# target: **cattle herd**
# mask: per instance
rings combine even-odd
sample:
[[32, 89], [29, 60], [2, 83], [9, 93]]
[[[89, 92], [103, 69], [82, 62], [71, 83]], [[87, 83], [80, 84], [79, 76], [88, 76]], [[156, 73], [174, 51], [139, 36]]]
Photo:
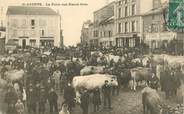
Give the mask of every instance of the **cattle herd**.
[[[183, 89], [184, 75], [184, 56], [176, 56], [164, 54], [159, 55], [155, 54], [140, 55], [136, 55], [133, 53], [127, 53], [120, 55], [115, 55], [111, 53], [103, 53], [99, 51], [91, 51], [89, 56], [83, 57], [77, 57], [73, 56], [69, 57], [62, 54], [56, 54], [51, 51], [42, 51], [34, 49], [24, 50], [20, 52], [8, 54], [0, 56], [1, 59], [0, 64], [0, 89], [5, 93], [5, 102], [8, 108], [13, 104], [18, 114], [24, 114], [20, 107], [21, 102], [23, 103], [27, 102], [27, 105], [24, 104], [24, 107], [27, 106], [29, 110], [34, 112], [37, 109], [32, 109], [33, 105], [28, 104], [35, 100], [35, 107], [37, 102], [44, 100], [39, 97], [37, 99], [31, 96], [30, 91], [35, 90], [35, 96], [39, 96], [43, 88], [48, 97], [54, 90], [57, 96], [58, 93], [64, 94], [64, 98], [67, 102], [63, 101], [63, 107], [66, 107], [72, 108], [67, 100], [65, 93], [66, 88], [71, 85], [71, 87], [74, 92], [74, 96], [68, 95], [74, 98], [75, 103], [84, 104], [88, 103], [84, 101], [86, 96], [84, 95], [86, 91], [90, 94], [95, 90], [98, 89], [103, 93], [108, 94], [104, 88], [104, 87], [108, 88], [108, 85], [113, 92], [117, 91], [119, 93], [120, 88], [125, 88], [131, 91], [138, 92], [142, 89], [142, 95], [143, 113], [146, 114], [162, 114], [169, 114], [182, 113], [183, 102], [181, 101], [174, 109], [165, 103], [162, 97], [160, 97], [160, 90], [165, 93], [165, 98], [168, 99], [172, 98], [173, 96], [177, 96], [177, 89]], [[81, 106], [85, 114], [87, 113], [85, 107]], [[6, 95], [13, 96], [17, 96], [13, 99], [6, 96]], [[110, 98], [110, 96], [104, 95], [104, 98]], [[9, 95], [8, 92], [14, 94], [16, 95]], [[67, 108], [70, 114], [72, 111]], [[46, 100], [52, 99], [47, 97], [46, 97]], [[53, 108], [57, 112], [58, 108]], [[184, 91], [182, 91], [182, 95], [184, 95]], [[55, 107], [54, 103], [52, 107]], [[39, 112], [43, 107], [40, 109], [39, 107]], [[42, 113], [44, 114], [44, 108]], [[50, 109], [51, 113], [53, 111]], [[107, 87], [105, 86], [107, 83]]]

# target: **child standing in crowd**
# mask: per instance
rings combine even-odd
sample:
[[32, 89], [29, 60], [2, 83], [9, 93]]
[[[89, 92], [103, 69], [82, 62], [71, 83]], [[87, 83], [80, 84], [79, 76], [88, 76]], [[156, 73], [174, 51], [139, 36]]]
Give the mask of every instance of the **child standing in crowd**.
[[17, 114], [23, 114], [24, 112], [24, 104], [20, 101], [22, 100], [18, 99], [16, 105], [15, 103], [15, 107]]

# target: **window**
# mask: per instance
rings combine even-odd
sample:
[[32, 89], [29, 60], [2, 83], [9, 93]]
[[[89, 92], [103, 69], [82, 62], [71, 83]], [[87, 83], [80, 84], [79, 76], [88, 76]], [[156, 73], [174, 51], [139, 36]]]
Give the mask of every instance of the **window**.
[[125, 5], [128, 1], [129, 0], [125, 0]]
[[36, 47], [36, 40], [30, 40], [30, 46], [34, 47], [35, 45]]
[[128, 31], [128, 22], [125, 22], [125, 33], [129, 32]]
[[118, 5], [121, 5], [122, 3], [122, 1], [120, 0], [118, 3]]
[[103, 33], [101, 31], [100, 33], [100, 37], [103, 37]]
[[118, 23], [118, 33], [121, 33], [122, 30], [121, 29], [122, 23]]
[[121, 15], [122, 14], [121, 10], [122, 12], [121, 8], [119, 8], [118, 11], [118, 17], [121, 18]]
[[132, 7], [132, 16], [135, 15], [135, 4], [133, 4]]
[[42, 30], [42, 36], [44, 36], [44, 30]]
[[96, 30], [94, 32], [94, 37], [98, 37], [99, 32]]
[[125, 10], [125, 17], [129, 16], [128, 15], [128, 7], [126, 5]]
[[35, 20], [33, 18], [31, 21], [31, 26], [35, 26]]
[[135, 32], [136, 30], [136, 22], [134, 21], [132, 21], [132, 32]]
[[108, 37], [111, 37], [112, 35], [112, 31], [108, 31]]

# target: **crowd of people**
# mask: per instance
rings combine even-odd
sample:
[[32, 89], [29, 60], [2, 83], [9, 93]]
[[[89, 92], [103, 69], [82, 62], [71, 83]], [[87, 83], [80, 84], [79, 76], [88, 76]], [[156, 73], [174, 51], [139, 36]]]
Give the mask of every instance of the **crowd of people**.
[[[140, 56], [136, 52], [120, 54], [120, 56], [125, 56], [125, 62], [120, 59], [116, 63], [113, 59], [108, 63], [102, 55], [100, 62], [97, 61], [98, 55], [94, 55], [92, 56], [84, 50], [80, 55], [85, 64], [81, 63], [79, 59], [75, 61], [72, 59], [75, 54], [68, 54], [64, 57], [71, 60], [67, 63], [57, 62], [57, 56], [55, 50], [50, 56], [42, 56], [41, 52], [30, 51], [29, 59], [25, 60], [20, 58], [16, 58], [15, 60], [8, 63], [2, 63], [1, 74], [1, 79], [6, 79], [5, 73], [11, 69], [15, 69], [19, 70], [22, 69], [26, 72], [21, 80], [12, 81], [8, 81], [8, 85], [7, 90], [4, 101], [7, 105], [7, 114], [24, 114], [26, 110], [30, 114], [34, 114], [38, 113], [41, 114], [45, 114], [47, 105], [48, 103], [50, 114], [57, 114], [55, 113], [63, 114], [67, 114], [71, 113], [76, 104], [75, 101], [76, 94], [74, 89], [72, 86], [72, 80], [74, 76], [80, 76], [80, 70], [85, 66], [96, 66], [98, 65], [103, 66], [107, 69], [106, 72], [117, 76], [118, 83], [118, 87], [113, 87], [109, 85], [107, 80], [105, 81], [101, 92], [100, 88], [95, 88], [92, 92], [85, 89], [81, 92], [81, 101], [80, 105], [83, 112], [83, 114], [88, 114], [89, 111], [90, 97], [91, 92], [93, 95], [92, 101], [94, 112], [99, 111], [103, 100], [103, 105], [105, 109], [112, 109], [111, 98], [112, 94], [114, 96], [116, 91], [118, 96], [121, 85], [128, 87], [129, 82], [128, 82], [131, 78], [129, 69], [137, 67], [142, 67], [142, 64], [138, 63], [134, 63], [130, 60]], [[165, 69], [161, 72], [160, 81], [153, 69], [152, 77], [151, 76], [147, 83], [150, 87], [157, 90], [160, 84], [162, 90], [166, 92], [166, 97], [176, 95], [177, 89], [180, 85], [179, 77], [183, 74], [178, 70], [168, 70], [165, 66]], [[60, 108], [58, 102], [62, 104], [62, 109], [60, 112]], [[18, 91], [15, 90], [15, 85], [18, 85]], [[147, 67], [151, 67], [151, 63], [147, 63]], [[63, 96], [64, 101], [60, 99], [60, 96]], [[11, 66], [10, 68], [6, 66]], [[100, 97], [103, 96], [103, 99]]]
[[[48, 104], [50, 113], [58, 113], [60, 108], [58, 108], [58, 102], [62, 102], [62, 106], [67, 107], [68, 112], [71, 112], [75, 106], [75, 91], [73, 87], [72, 89], [71, 83], [73, 76], [80, 75], [80, 71], [83, 66], [80, 64], [79, 60], [71, 61], [66, 65], [59, 63], [49, 57], [41, 56], [37, 57], [38, 54], [30, 54], [30, 58], [26, 61], [23, 59], [17, 58], [13, 61], [2, 62], [1, 74], [1, 78], [6, 80], [6, 72], [10, 70], [18, 70], [23, 69], [25, 72], [23, 78], [20, 80], [12, 81], [8, 80], [8, 84], [6, 93], [4, 101], [7, 105], [7, 114], [22, 114], [26, 111], [31, 114], [39, 113], [40, 114], [45, 114], [46, 110], [47, 102]], [[108, 85], [107, 80], [104, 83], [103, 91], [104, 99], [104, 108], [112, 109], [111, 104], [111, 87]], [[89, 96], [90, 92], [86, 89], [81, 94], [81, 109], [83, 110], [83, 114], [87, 114], [88, 112], [89, 100]], [[101, 103], [101, 95], [100, 88], [96, 88], [93, 92], [93, 98], [92, 102], [94, 105], [94, 111], [99, 111]], [[63, 95], [64, 101], [59, 101], [59, 95]], [[94, 61], [90, 61], [87, 65], [93, 65]], [[111, 64], [114, 64], [112, 60]], [[17, 89], [15, 89], [17, 85]]]

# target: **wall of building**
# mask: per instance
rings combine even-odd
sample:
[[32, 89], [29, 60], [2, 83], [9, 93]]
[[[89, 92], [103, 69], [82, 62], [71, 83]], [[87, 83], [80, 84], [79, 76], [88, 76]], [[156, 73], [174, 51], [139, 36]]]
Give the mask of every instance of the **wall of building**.
[[90, 40], [91, 44], [95, 45], [95, 46], [99, 45], [98, 46], [102, 45], [104, 47], [109, 47], [111, 45], [115, 45], [115, 38], [113, 38], [115, 34], [114, 16], [115, 12], [115, 2], [111, 2], [111, 3], [98, 10], [94, 12], [94, 19], [93, 28], [90, 29], [90, 33], [92, 36]]
[[137, 9], [139, 13], [137, 14], [143, 14], [151, 10], [152, 8], [153, 10], [153, 2], [156, 0], [137, 0], [138, 8]]
[[[7, 38], [6, 42], [10, 39], [17, 39], [20, 46], [22, 43], [22, 39], [21, 41], [19, 37], [28, 37], [30, 38], [25, 38], [27, 41], [27, 45], [32, 45], [38, 47], [40, 46], [40, 41], [43, 40], [53, 40], [54, 42], [54, 46], [58, 46], [59, 47], [61, 43], [60, 42], [60, 18], [59, 16], [55, 16], [37, 15], [7, 15]], [[30, 40], [36, 40], [36, 44], [35, 45], [33, 41], [31, 44]], [[31, 25], [31, 22], [34, 23], [34, 26]], [[34, 22], [31, 21], [34, 20]]]
[[0, 54], [3, 54], [5, 51], [5, 38], [0, 38]]

